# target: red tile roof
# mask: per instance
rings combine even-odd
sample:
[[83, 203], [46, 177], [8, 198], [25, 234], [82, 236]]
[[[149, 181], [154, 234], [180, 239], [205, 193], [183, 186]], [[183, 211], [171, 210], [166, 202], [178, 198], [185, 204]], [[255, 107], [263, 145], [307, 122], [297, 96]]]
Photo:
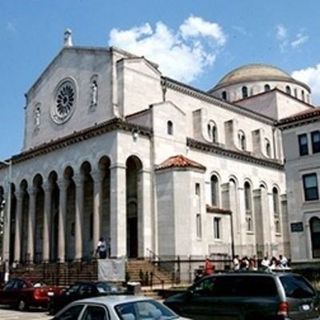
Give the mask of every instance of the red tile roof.
[[206, 167], [205, 167], [199, 163], [196, 162], [182, 155], [177, 155], [169, 158], [163, 162], [158, 166], [156, 170], [158, 170], [170, 168], [193, 168], [202, 170], [206, 170]]

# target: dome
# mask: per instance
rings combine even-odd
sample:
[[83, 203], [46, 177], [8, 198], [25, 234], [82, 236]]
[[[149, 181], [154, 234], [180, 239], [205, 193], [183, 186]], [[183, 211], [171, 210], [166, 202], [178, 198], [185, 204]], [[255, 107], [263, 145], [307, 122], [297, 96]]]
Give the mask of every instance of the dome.
[[240, 83], [256, 81], [284, 81], [298, 84], [304, 86], [309, 92], [310, 90], [308, 86], [292, 78], [289, 74], [278, 68], [270, 65], [262, 64], [248, 64], [233, 70], [223, 77], [213, 89], [214, 90], [224, 87]]

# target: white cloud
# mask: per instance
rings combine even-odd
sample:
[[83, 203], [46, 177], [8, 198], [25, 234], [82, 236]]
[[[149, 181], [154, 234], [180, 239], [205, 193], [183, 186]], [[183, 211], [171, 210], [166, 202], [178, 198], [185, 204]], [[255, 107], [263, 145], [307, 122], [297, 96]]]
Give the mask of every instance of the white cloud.
[[276, 36], [278, 40], [285, 40], [287, 37], [287, 29], [281, 24], [280, 24], [276, 26]]
[[305, 69], [297, 70], [292, 73], [292, 77], [309, 85], [312, 91], [312, 96], [315, 104], [320, 104], [320, 64], [317, 64], [317, 65], [313, 67], [309, 67]]
[[307, 41], [308, 41], [309, 37], [309, 36], [306, 35], [301, 32], [299, 32], [296, 36], [295, 40], [292, 41], [291, 44], [292, 47], [295, 48], [299, 47]]
[[276, 26], [276, 39], [277, 39], [279, 43], [280, 51], [283, 52], [287, 51], [287, 49], [296, 49], [298, 48], [306, 42], [308, 41], [309, 37], [310, 36], [306, 35], [304, 31], [301, 31], [297, 33], [294, 37], [290, 37], [287, 28], [281, 24], [280, 24]]
[[171, 30], [167, 25], [162, 22], [157, 22], [154, 29], [147, 23], [139, 27], [134, 27], [128, 30], [124, 30], [112, 29], [109, 35], [109, 45], [116, 46], [135, 54], [143, 56], [159, 64], [160, 70], [166, 75], [174, 78], [178, 80], [190, 83], [205, 71], [207, 67], [212, 66], [220, 49], [223, 47], [226, 41], [226, 37], [221, 27], [216, 23], [206, 21], [199, 17], [191, 16], [181, 24], [177, 31]]
[[5, 28], [7, 32], [14, 33], [16, 32], [16, 27], [14, 23], [12, 22], [7, 22]]

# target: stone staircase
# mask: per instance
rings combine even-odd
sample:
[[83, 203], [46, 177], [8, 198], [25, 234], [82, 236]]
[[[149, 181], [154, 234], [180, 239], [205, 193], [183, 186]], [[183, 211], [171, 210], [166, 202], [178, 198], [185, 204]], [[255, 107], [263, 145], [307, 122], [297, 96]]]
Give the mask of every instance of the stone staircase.
[[168, 285], [172, 284], [172, 277], [170, 273], [157, 267], [152, 263], [148, 260], [140, 259], [129, 259], [127, 263], [127, 272], [130, 281], [140, 282], [144, 286], [151, 286]]
[[[10, 277], [21, 277], [29, 279], [33, 281], [37, 281], [41, 280], [50, 285], [67, 286], [77, 281], [92, 281], [97, 280], [98, 276], [97, 271], [97, 260], [93, 260], [89, 262], [51, 263], [39, 264], [19, 265], [10, 270]], [[161, 287], [171, 285], [172, 281], [170, 273], [164, 271], [154, 266], [149, 260], [139, 259], [129, 259], [126, 265], [126, 276], [128, 281], [136, 282], [140, 282], [142, 286]]]

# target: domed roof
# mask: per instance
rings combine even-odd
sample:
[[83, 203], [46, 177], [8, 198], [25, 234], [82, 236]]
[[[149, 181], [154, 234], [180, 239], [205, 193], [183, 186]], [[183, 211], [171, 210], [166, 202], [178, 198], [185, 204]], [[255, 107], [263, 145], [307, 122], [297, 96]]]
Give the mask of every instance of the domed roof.
[[214, 90], [223, 87], [239, 83], [251, 81], [285, 81], [297, 83], [297, 84], [307, 86], [291, 77], [288, 73], [276, 67], [270, 65], [262, 64], [249, 64], [241, 67], [237, 68], [230, 72], [222, 78], [214, 88]]

